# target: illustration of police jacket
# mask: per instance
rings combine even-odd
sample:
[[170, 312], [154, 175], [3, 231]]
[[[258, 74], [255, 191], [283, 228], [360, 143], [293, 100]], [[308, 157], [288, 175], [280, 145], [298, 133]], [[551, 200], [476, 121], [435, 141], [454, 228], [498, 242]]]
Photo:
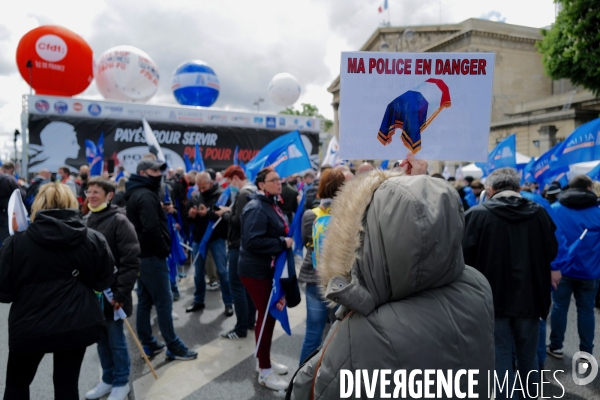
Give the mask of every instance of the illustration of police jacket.
[[385, 146], [391, 142], [396, 129], [400, 129], [402, 133], [401, 138], [405, 146], [415, 154], [421, 150], [421, 134], [426, 128], [442, 110], [451, 106], [451, 102], [449, 90], [446, 84], [440, 79], [431, 78], [412, 90], [407, 91], [388, 104], [377, 136], [379, 141]]

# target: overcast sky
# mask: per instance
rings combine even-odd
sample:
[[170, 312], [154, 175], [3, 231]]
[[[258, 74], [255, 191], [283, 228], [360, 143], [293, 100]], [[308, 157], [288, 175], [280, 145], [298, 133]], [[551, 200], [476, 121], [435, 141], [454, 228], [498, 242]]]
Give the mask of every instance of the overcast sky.
[[[265, 98], [260, 111], [278, 112], [281, 108], [270, 101], [267, 92], [268, 83], [275, 74], [286, 71], [296, 76], [302, 87], [302, 94], [297, 104], [304, 102], [315, 104], [326, 117], [332, 118], [331, 95], [325, 90], [339, 73], [340, 52], [360, 49], [384, 18], [377, 10], [384, 0], [303, 0], [287, 1], [265, 0], [223, 0], [219, 1], [197, 0], [124, 0], [73, 1], [69, 0], [24, 0], [5, 5], [0, 14], [0, 152], [7, 139], [12, 147], [12, 131], [20, 127], [21, 95], [29, 92], [29, 88], [18, 72], [15, 62], [16, 47], [20, 39], [27, 31], [41, 25], [51, 24], [62, 25], [83, 37], [92, 47], [96, 59], [110, 47], [127, 44], [146, 51], [157, 65], [161, 75], [159, 91], [148, 103], [177, 104], [170, 90], [172, 72], [183, 60], [198, 59], [208, 62], [220, 79], [221, 91], [214, 108], [253, 111], [253, 102], [259, 97]], [[444, 23], [457, 23], [469, 18], [483, 18], [534, 27], [544, 27], [554, 22], [555, 10], [553, 0], [388, 0], [392, 26], [408, 26]], [[102, 99], [93, 81], [81, 97]]]

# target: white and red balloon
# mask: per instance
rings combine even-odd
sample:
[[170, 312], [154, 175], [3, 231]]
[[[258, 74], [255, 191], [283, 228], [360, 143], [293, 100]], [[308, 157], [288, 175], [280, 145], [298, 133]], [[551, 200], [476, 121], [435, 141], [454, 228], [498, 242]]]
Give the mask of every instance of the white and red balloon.
[[95, 78], [97, 86], [101, 94], [108, 100], [120, 100], [144, 102], [150, 99], [157, 92], [160, 77], [157, 66], [147, 53], [135, 47], [126, 45], [111, 48], [102, 54], [98, 61]]
[[301, 88], [297, 79], [292, 75], [288, 73], [279, 73], [272, 78], [268, 88], [269, 95], [272, 101], [277, 105], [286, 107], [294, 104], [300, 96], [301, 92]]

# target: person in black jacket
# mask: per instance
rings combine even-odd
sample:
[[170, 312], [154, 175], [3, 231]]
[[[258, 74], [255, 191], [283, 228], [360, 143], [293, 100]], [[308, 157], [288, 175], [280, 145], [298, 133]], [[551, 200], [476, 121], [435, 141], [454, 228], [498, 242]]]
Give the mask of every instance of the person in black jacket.
[[100, 302], [92, 290], [101, 291], [109, 287], [113, 279], [114, 260], [104, 236], [86, 227], [79, 212], [77, 199], [69, 187], [58, 183], [50, 183], [42, 186], [32, 207], [31, 224], [24, 232], [18, 232], [6, 240], [0, 252], [0, 302], [12, 304], [9, 316], [9, 351], [4, 399], [29, 399], [29, 387], [35, 376], [39, 364], [45, 353], [54, 353], [54, 394], [56, 399], [79, 399], [78, 382], [81, 365], [87, 347], [101, 339], [105, 324]]
[[106, 239], [114, 257], [117, 270], [114, 282], [111, 286], [113, 300], [110, 304], [105, 296], [103, 305], [107, 328], [97, 346], [98, 353], [103, 372], [102, 379], [95, 388], [86, 393], [86, 399], [98, 399], [105, 395], [110, 393], [110, 399], [124, 400], [130, 391], [129, 383], [130, 363], [124, 329], [124, 321], [120, 319], [114, 320], [115, 311], [121, 307], [127, 316], [132, 316], [132, 293], [140, 268], [140, 248], [134, 228], [125, 215], [125, 210], [110, 203], [115, 193], [115, 186], [113, 182], [97, 177], [88, 181], [86, 195], [90, 212], [84, 219], [87, 226], [100, 232]]
[[135, 228], [140, 246], [140, 253], [141, 265], [137, 288], [138, 300], [136, 319], [137, 332], [147, 354], [151, 356], [164, 350], [165, 344], [159, 343], [152, 333], [152, 328], [150, 322], [150, 314], [152, 305], [156, 305], [157, 317], [161, 333], [166, 342], [168, 359], [190, 360], [197, 358], [197, 353], [188, 349], [180, 338], [175, 333], [172, 316], [173, 303], [169, 273], [169, 269], [166, 259], [170, 253], [170, 244], [171, 240], [165, 215], [158, 194], [161, 186], [162, 176], [167, 164], [148, 159], [143, 159], [137, 164], [136, 173], [132, 175], [126, 185], [126, 196], [127, 202], [126, 213], [128, 218]]
[[241, 236], [241, 224], [240, 219], [244, 208], [249, 200], [248, 196], [256, 192], [257, 188], [247, 180], [246, 176], [242, 168], [238, 166], [232, 165], [226, 169], [223, 176], [226, 178], [233, 197], [233, 204], [229, 207], [222, 207], [221, 210], [215, 211], [217, 215], [227, 221], [229, 229], [228, 236], [229, 282], [234, 302], [236, 318], [237, 320], [234, 329], [228, 332], [221, 334], [221, 338], [235, 340], [247, 337], [247, 331], [253, 329], [256, 321], [256, 310], [253, 302], [246, 289], [240, 279], [238, 269], [239, 252]]
[[298, 191], [296, 187], [297, 179], [298, 177], [294, 176], [289, 178], [282, 184], [281, 203], [280, 207], [286, 216], [290, 225], [298, 208]]
[[[199, 252], [201, 242], [210, 224], [214, 227], [207, 244], [207, 252], [210, 251], [215, 262], [220, 282], [220, 288], [225, 309], [225, 316], [233, 316], [233, 299], [230, 288], [227, 267], [226, 241], [228, 229], [227, 222], [219, 217], [216, 213], [218, 209], [216, 205], [224, 190], [211, 179], [209, 172], [204, 171], [197, 174], [196, 181], [199, 191], [192, 195], [188, 216], [190, 222], [194, 224], [192, 249], [195, 259], [195, 290], [193, 303], [186, 308], [186, 312], [194, 312], [205, 308], [206, 280], [206, 259]], [[228, 199], [225, 205], [230, 205], [230, 200]]]
[[8, 222], [8, 212], [7, 214], [8, 203], [11, 196], [16, 189], [20, 189], [23, 200], [25, 200], [25, 193], [18, 183], [13, 175], [14, 171], [14, 164], [11, 162], [6, 162], [0, 168], [1, 169], [0, 176], [0, 245], [1, 247], [4, 240], [9, 237]]
[[258, 383], [274, 390], [284, 390], [288, 384], [278, 376], [288, 372], [288, 368], [284, 365], [273, 362], [270, 357], [270, 350], [275, 320], [271, 314], [267, 312], [267, 308], [271, 292], [274, 273], [274, 259], [283, 251], [292, 247], [293, 239], [287, 236], [289, 232], [289, 227], [285, 216], [277, 203], [281, 190], [281, 181], [277, 172], [271, 168], [266, 168], [257, 173], [256, 182], [259, 191], [249, 196], [251, 201], [243, 208], [241, 220], [241, 243], [238, 270], [242, 282], [248, 291], [258, 312], [255, 329], [255, 337], [257, 341], [261, 337], [257, 353], [259, 372]]
[[[550, 305], [550, 286], [556, 288], [560, 279], [560, 271], [551, 271], [551, 264], [558, 252], [558, 244], [555, 235], [556, 226], [543, 207], [526, 199], [519, 194], [520, 179], [515, 169], [501, 167], [489, 175], [485, 183], [489, 200], [468, 210], [465, 214], [465, 230], [462, 244], [465, 263], [475, 268], [485, 275], [491, 287], [493, 295], [495, 323], [495, 368], [497, 376], [504, 377], [508, 372], [508, 387], [512, 389], [516, 374], [513, 368], [513, 353], [517, 356], [518, 373], [521, 378], [538, 369], [537, 353], [540, 318], [546, 319]], [[538, 378], [533, 374], [528, 380], [528, 393], [535, 393]], [[495, 398], [505, 398], [504, 390]]]

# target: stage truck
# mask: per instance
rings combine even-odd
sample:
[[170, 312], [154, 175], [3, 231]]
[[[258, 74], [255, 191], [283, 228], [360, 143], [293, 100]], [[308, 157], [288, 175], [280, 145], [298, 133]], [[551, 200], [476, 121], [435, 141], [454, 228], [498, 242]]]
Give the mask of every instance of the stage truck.
[[238, 160], [246, 164], [266, 144], [277, 137], [297, 129], [315, 167], [318, 166], [319, 138], [322, 122], [320, 118], [274, 114], [239, 112], [197, 107], [170, 105], [157, 105], [91, 100], [76, 98], [30, 95], [23, 98], [22, 128], [28, 130], [28, 139], [24, 143], [23, 176], [32, 175], [42, 169], [47, 169], [54, 173], [63, 165], [75, 170], [88, 162], [86, 156], [86, 141], [102, 145], [99, 141], [103, 136], [104, 169], [112, 173], [119, 166], [123, 166], [127, 172], [133, 173], [138, 162], [149, 150], [144, 139], [142, 118], [146, 119], [158, 140], [170, 168], [185, 168], [184, 154], [193, 162], [195, 158], [195, 145], [197, 141], [206, 167], [218, 171], [223, 170], [233, 163], [235, 149], [238, 148]]

